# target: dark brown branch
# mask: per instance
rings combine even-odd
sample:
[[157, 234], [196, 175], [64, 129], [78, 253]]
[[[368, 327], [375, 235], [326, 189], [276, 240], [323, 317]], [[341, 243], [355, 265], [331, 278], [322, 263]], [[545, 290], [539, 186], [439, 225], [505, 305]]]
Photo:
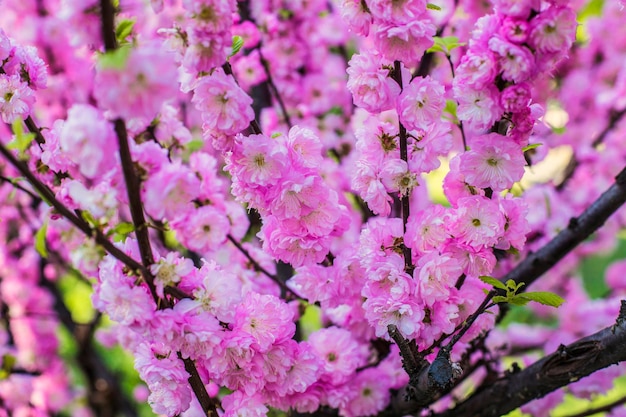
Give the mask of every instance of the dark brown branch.
[[562, 345], [552, 354], [547, 356], [521, 371], [507, 375], [488, 387], [483, 388], [453, 409], [434, 415], [438, 417], [467, 417], [471, 416], [494, 417], [503, 415], [535, 399], [540, 398], [557, 389], [580, 379], [597, 371], [626, 360], [626, 321], [624, 315], [625, 301], [622, 301], [622, 308], [615, 324], [592, 335], [579, 340], [567, 346]]

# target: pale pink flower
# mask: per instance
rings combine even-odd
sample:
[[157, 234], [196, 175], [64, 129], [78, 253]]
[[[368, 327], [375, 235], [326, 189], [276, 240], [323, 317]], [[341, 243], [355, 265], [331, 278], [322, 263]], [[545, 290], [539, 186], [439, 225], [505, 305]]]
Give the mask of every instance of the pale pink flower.
[[372, 19], [372, 17], [364, 0], [343, 0], [341, 6], [341, 16], [344, 21], [353, 32], [359, 35], [366, 36], [369, 34], [369, 30]]
[[457, 259], [444, 254], [439, 254], [438, 251], [430, 251], [420, 258], [414, 272], [414, 276], [418, 282], [419, 294], [420, 297], [426, 305], [431, 306], [437, 301], [445, 300], [449, 297], [451, 288], [453, 288], [456, 282], [463, 272], [463, 268], [461, 264]]
[[524, 173], [524, 168], [526, 164], [521, 147], [508, 137], [493, 133], [471, 139], [471, 150], [461, 154], [460, 168], [466, 182], [473, 186], [481, 188], [490, 188], [494, 191], [498, 192], [512, 187], [515, 182], [519, 181]]
[[0, 74], [0, 116], [5, 123], [12, 123], [18, 118], [26, 119], [30, 115], [31, 109], [35, 101], [35, 96], [27, 83], [21, 81], [19, 75], [14, 75], [8, 76], [5, 74]]
[[189, 73], [194, 74], [205, 72], [208, 73], [214, 69], [218, 69], [226, 60], [227, 56], [227, 51], [231, 45], [231, 35], [224, 33], [211, 33], [200, 30], [196, 30], [192, 28], [187, 32], [189, 45], [185, 51], [182, 61], [182, 65]]
[[445, 229], [445, 224], [448, 219], [449, 214], [444, 206], [438, 205], [432, 205], [421, 211], [411, 213], [407, 223], [404, 241], [409, 247], [420, 252], [424, 252], [441, 247], [441, 246], [449, 237]]
[[224, 212], [213, 206], [201, 206], [189, 212], [186, 217], [172, 223], [172, 227], [177, 231], [177, 236], [186, 247], [192, 250], [202, 253], [218, 249], [225, 242], [231, 226], [228, 218]]
[[366, 347], [353, 338], [352, 334], [347, 330], [333, 326], [315, 331], [309, 337], [309, 342], [313, 351], [322, 361], [322, 368], [324, 372], [321, 378], [324, 380], [336, 385], [348, 381], [357, 368], [364, 365], [367, 359], [368, 352]]
[[192, 201], [196, 198], [199, 192], [200, 181], [195, 174], [190, 169], [183, 165], [178, 163], [174, 164], [167, 164], [151, 176], [143, 184], [142, 196], [146, 211], [153, 217], [157, 219], [161, 219], [165, 218], [171, 221], [175, 220], [186, 215], [188, 210], [193, 209]]
[[33, 46], [20, 46], [15, 48], [14, 52], [2, 67], [7, 74], [12, 75], [19, 75], [22, 81], [34, 90], [46, 88], [47, 79], [47, 68], [45, 62], [37, 55], [37, 49]]
[[232, 64], [233, 70], [237, 80], [243, 89], [248, 89], [267, 80], [267, 75], [260, 60], [259, 50], [255, 49], [247, 55], [238, 57]]
[[172, 286], [180, 282], [181, 278], [194, 270], [193, 262], [189, 259], [178, 257], [176, 253], [170, 251], [165, 258], [160, 258], [157, 262], [150, 266], [150, 272], [154, 275], [155, 279], [156, 292], [160, 297], [164, 297], [163, 291], [165, 286]]
[[500, 100], [504, 111], [509, 112], [519, 112], [525, 110], [530, 105], [531, 99], [531, 89], [529, 84], [525, 83], [515, 84], [506, 87], [502, 92]]
[[400, 24], [425, 17], [423, 15], [426, 11], [426, 1], [422, 0], [368, 0], [367, 4], [374, 18], [379, 21], [383, 21], [395, 24]]
[[400, 87], [390, 76], [390, 67], [385, 66], [390, 64], [385, 62], [379, 54], [373, 51], [362, 51], [358, 54], [354, 54], [349, 63], [347, 71], [349, 77], [348, 78], [347, 88], [353, 95], [354, 104], [372, 113], [376, 113], [394, 108], [396, 99], [400, 92]]
[[523, 44], [527, 40], [529, 32], [529, 28], [528, 23], [524, 20], [512, 18], [505, 18], [502, 23], [500, 30], [500, 34], [507, 40], [514, 43], [519, 44]]
[[269, 410], [264, 404], [263, 398], [260, 394], [249, 396], [238, 390], [222, 398], [221, 403], [224, 410], [222, 417], [266, 417]]
[[386, 59], [392, 60], [402, 60], [408, 66], [412, 66], [421, 58], [425, 51], [433, 45], [433, 37], [436, 32], [436, 26], [428, 19], [420, 17], [399, 25], [387, 23], [381, 23], [375, 27], [373, 40], [377, 48]]
[[113, 117], [132, 118], [137, 118], [141, 120], [147, 125], [156, 117], [165, 102], [170, 100], [179, 94], [177, 69], [174, 59], [174, 55], [164, 51], [160, 44], [152, 43], [139, 45], [130, 50], [122, 68], [106, 66], [104, 60], [100, 61], [97, 67], [94, 89], [94, 95], [100, 107], [107, 110]]
[[442, 111], [445, 105], [444, 88], [439, 82], [428, 76], [424, 78], [419, 77], [415, 78], [404, 88], [397, 101], [397, 109], [400, 120], [407, 129], [418, 129], [425, 130], [432, 124], [441, 118]]
[[226, 75], [220, 67], [210, 75], [201, 78], [196, 85], [192, 101], [202, 115], [204, 130], [215, 130], [227, 134], [234, 135], [246, 128], [254, 117], [254, 113], [251, 106], [252, 100], [237, 84], [231, 75]]
[[453, 81], [455, 86], [460, 86], [465, 83], [475, 89], [479, 89], [484, 86], [493, 82], [497, 74], [496, 67], [496, 59], [493, 53], [484, 47], [478, 47], [470, 49], [462, 58], [456, 72], [456, 76]]
[[244, 332], [250, 335], [254, 338], [257, 350], [260, 352], [267, 352], [272, 344], [284, 341], [292, 337], [295, 331], [295, 325], [293, 321], [293, 313], [286, 304], [276, 297], [271, 295], [263, 295], [253, 292], [249, 292], [243, 299], [241, 304], [237, 307], [233, 324], [233, 331], [240, 332]]
[[2, 29], [0, 29], [0, 62], [1, 62], [8, 58], [12, 51], [13, 47], [11, 44], [10, 38], [6, 35]]
[[89, 178], [94, 178], [105, 173], [115, 165], [115, 151], [117, 147], [117, 140], [111, 123], [106, 120], [98, 109], [89, 105], [77, 104], [69, 108], [67, 120], [62, 124], [59, 136], [59, 144], [61, 149], [71, 161], [78, 165], [80, 173]]
[[448, 232], [464, 243], [475, 247], [486, 246], [494, 246], [504, 233], [504, 217], [496, 203], [489, 199], [479, 196], [461, 197], [457, 202], [458, 207], [454, 215], [453, 221], [448, 226]]
[[511, 247], [520, 250], [524, 247], [526, 240], [526, 236], [531, 230], [527, 217], [529, 210], [529, 206], [523, 199], [515, 198], [501, 198], [499, 201], [501, 209], [505, 217], [505, 233], [496, 246], [499, 249], [507, 250]]
[[388, 404], [390, 400], [390, 388], [391, 382], [385, 373], [377, 368], [368, 368], [358, 373], [356, 377], [349, 383], [350, 393], [348, 402], [340, 408], [341, 415], [347, 417], [355, 417], [376, 415], [383, 410]]
[[498, 62], [502, 72], [502, 77], [504, 80], [511, 81], [518, 83], [528, 80], [533, 74], [535, 69], [534, 58], [530, 50], [524, 46], [517, 45], [513, 44], [498, 36], [490, 39], [488, 44], [490, 50], [498, 56]]
[[572, 9], [565, 7], [555, 7], [553, 6], [537, 15], [531, 22], [530, 45], [538, 51], [544, 53], [560, 53], [564, 54], [568, 51], [575, 40], [577, 24], [576, 15]]
[[365, 316], [370, 324], [374, 327], [376, 336], [389, 340], [388, 327], [391, 324], [395, 325], [403, 336], [410, 339], [417, 337], [422, 327], [422, 322], [424, 318], [424, 307], [412, 296], [405, 296], [404, 298], [396, 299], [386, 296], [378, 296], [380, 297], [369, 298], [362, 304], [365, 311]]
[[480, 89], [475, 89], [465, 86], [455, 85], [454, 91], [454, 95], [458, 102], [457, 114], [459, 119], [474, 129], [479, 130], [484, 130], [488, 129], [499, 119], [502, 114], [502, 109], [500, 105], [499, 93], [495, 86], [486, 86]]
[[540, 0], [494, 0], [494, 7], [497, 12], [504, 15], [526, 19], [529, 15], [532, 10], [539, 11], [541, 4]]

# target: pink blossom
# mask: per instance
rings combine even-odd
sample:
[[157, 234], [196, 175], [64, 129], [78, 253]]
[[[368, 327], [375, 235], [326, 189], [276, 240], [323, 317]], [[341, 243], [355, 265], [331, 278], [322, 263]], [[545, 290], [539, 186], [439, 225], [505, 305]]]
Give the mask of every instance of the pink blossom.
[[517, 83], [528, 80], [533, 75], [534, 69], [534, 57], [528, 48], [511, 43], [498, 36], [490, 39], [488, 44], [490, 49], [499, 57], [498, 62], [502, 72], [502, 79]]
[[507, 250], [513, 248], [520, 250], [524, 247], [526, 240], [526, 236], [531, 230], [527, 217], [529, 211], [529, 207], [525, 201], [521, 199], [511, 198], [501, 198], [499, 202], [505, 217], [505, 234], [496, 246], [499, 249]]
[[374, 327], [376, 336], [389, 340], [388, 327], [391, 324], [395, 325], [405, 338], [416, 338], [421, 330], [424, 316], [424, 306], [413, 296], [407, 296], [396, 299], [385, 296], [380, 296], [369, 298], [362, 304], [365, 311], [365, 316], [370, 324]]
[[280, 222], [276, 217], [272, 215], [265, 217], [263, 226], [258, 235], [262, 240], [264, 249], [269, 250], [272, 255], [296, 267], [311, 263], [322, 262], [329, 250], [330, 240], [328, 236], [322, 236], [318, 237], [307, 234], [297, 220]]
[[204, 264], [194, 276], [187, 280], [183, 277], [178, 287], [193, 294], [194, 298], [199, 301], [204, 309], [213, 314], [222, 322], [232, 322], [235, 317], [235, 312], [236, 306], [242, 301], [242, 284], [235, 274], [219, 267], [213, 262], [209, 262]]
[[269, 410], [265, 405], [261, 395], [248, 396], [240, 391], [234, 391], [233, 393], [224, 397], [221, 402], [224, 409], [224, 413], [221, 417], [266, 417]]
[[236, 310], [233, 325], [233, 331], [240, 332], [245, 332], [253, 337], [258, 347], [259, 352], [266, 352], [272, 344], [279, 343], [292, 337], [295, 330], [295, 325], [293, 322], [293, 314], [286, 304], [280, 301], [277, 297], [270, 295], [263, 295], [251, 292], [245, 296], [240, 305]]
[[260, 55], [258, 50], [254, 50], [249, 54], [238, 58], [233, 64], [233, 70], [239, 83], [244, 89], [248, 89], [267, 80], [267, 75], [260, 60]]
[[341, 16], [344, 21], [352, 31], [359, 35], [366, 36], [369, 34], [369, 30], [372, 19], [372, 17], [368, 9], [368, 5], [362, 0], [343, 0], [341, 6]]
[[551, 7], [535, 17], [531, 22], [530, 45], [541, 53], [560, 53], [565, 54], [570, 48], [576, 37], [576, 26], [577, 28], [576, 16], [572, 9], [565, 7]]
[[0, 74], [0, 115], [5, 123], [12, 123], [18, 118], [26, 119], [30, 115], [31, 109], [35, 101], [35, 97], [32, 90], [29, 87], [27, 83], [21, 81], [19, 75], [13, 75], [9, 76]]
[[165, 258], [161, 258], [154, 264], [150, 266], [150, 271], [155, 277], [155, 284], [157, 293], [160, 297], [164, 297], [163, 290], [165, 286], [172, 286], [179, 282], [183, 276], [187, 275], [194, 269], [192, 260], [188, 259], [177, 257], [175, 253], [169, 252]]
[[496, 70], [497, 66], [494, 54], [486, 48], [478, 46], [469, 50], [462, 58], [456, 72], [456, 76], [453, 82], [455, 87], [463, 84], [467, 84], [478, 90], [484, 86], [490, 84], [494, 81], [497, 74]]
[[492, 249], [484, 247], [477, 248], [457, 241], [451, 241], [442, 249], [442, 253], [452, 257], [458, 261], [462, 267], [464, 274], [474, 276], [490, 275], [495, 267], [497, 261]]
[[501, 102], [502, 106], [506, 112], [519, 112], [525, 110], [529, 105], [531, 101], [531, 87], [526, 83], [519, 84], [514, 84], [505, 88], [502, 92], [501, 97]]
[[189, 72], [193, 74], [206, 72], [207, 73], [219, 67], [226, 61], [227, 55], [227, 49], [229, 49], [231, 44], [230, 34], [222, 33], [211, 33], [193, 28], [187, 32], [189, 45], [185, 51], [182, 62], [182, 66]]
[[146, 125], [155, 118], [165, 102], [177, 96], [178, 92], [177, 73], [173, 55], [164, 51], [157, 43], [146, 43], [129, 50], [123, 67], [119, 68], [111, 65], [102, 60], [98, 63], [95, 81], [94, 95], [100, 106], [108, 111], [113, 117], [136, 118], [143, 120]]
[[10, 38], [6, 36], [5, 32], [1, 29], [0, 30], [0, 62], [1, 62], [7, 59], [11, 53], [13, 47], [11, 44]]
[[400, 24], [419, 19], [424, 18], [422, 14], [426, 12], [426, 2], [423, 0], [368, 0], [367, 4], [374, 18], [379, 21], [389, 22], [395, 24]]
[[445, 225], [449, 217], [449, 213], [443, 206], [437, 205], [432, 205], [425, 209], [417, 212], [412, 212], [407, 223], [405, 237], [405, 243], [411, 248], [420, 252], [424, 252], [439, 248], [449, 237], [445, 229]]
[[308, 168], [313, 168], [318, 167], [323, 163], [322, 152], [322, 144], [318, 136], [310, 129], [301, 127], [296, 125], [292, 127], [289, 131], [286, 143], [290, 158], [293, 166], [300, 166]]
[[374, 33], [374, 42], [377, 48], [386, 59], [392, 60], [401, 60], [408, 65], [414, 65], [422, 56], [427, 49], [432, 46], [436, 28], [430, 20], [418, 17], [413, 20], [397, 25], [389, 23], [382, 23], [375, 26]]
[[204, 130], [215, 130], [227, 134], [235, 134], [246, 128], [254, 116], [251, 105], [253, 100], [237, 85], [232, 76], [225, 74], [222, 69], [217, 69], [209, 76], [202, 77], [196, 85], [192, 101], [202, 114]]
[[499, 119], [502, 114], [502, 109], [499, 104], [500, 100], [498, 90], [493, 86], [486, 86], [478, 90], [471, 88], [463, 87], [456, 85], [454, 89], [454, 95], [458, 102], [457, 116], [461, 120], [471, 127], [477, 130], [485, 130], [489, 128]]
[[438, 168], [440, 164], [439, 158], [434, 156], [441, 156], [446, 155], [451, 149], [453, 145], [453, 138], [451, 132], [451, 124], [446, 121], [439, 120], [431, 124], [426, 131], [419, 131], [411, 132], [411, 136], [408, 140], [409, 162], [408, 160], [410, 171], [417, 173], [426, 173]]
[[519, 44], [523, 44], [527, 40], [529, 32], [528, 24], [525, 20], [510, 18], [505, 18], [502, 23], [502, 27], [500, 29], [500, 34], [507, 40], [514, 43]]
[[415, 279], [418, 281], [419, 295], [425, 304], [432, 307], [435, 302], [447, 299], [450, 294], [450, 290], [462, 274], [463, 270], [461, 263], [457, 259], [444, 254], [440, 254], [436, 251], [431, 251], [420, 258], [414, 272]]
[[404, 88], [397, 101], [397, 108], [400, 119], [407, 129], [419, 129], [426, 130], [433, 123], [440, 119], [443, 109], [445, 105], [444, 88], [440, 83], [428, 76], [424, 78], [414, 78], [409, 85]]
[[334, 326], [322, 329], [316, 331], [309, 336], [309, 342], [313, 351], [322, 361], [322, 368], [324, 372], [321, 378], [335, 385], [348, 381], [357, 368], [364, 365], [367, 358], [367, 351], [366, 347], [353, 338], [352, 334], [348, 331]]
[[517, 17], [519, 18], [526, 19], [529, 15], [532, 10], [539, 11], [540, 9], [540, 0], [494, 0], [494, 7], [497, 12], [507, 16]]
[[232, 24], [233, 2], [229, 0], [216, 0], [198, 1], [184, 0], [182, 4], [185, 10], [189, 12], [192, 19], [190, 23], [195, 28], [211, 33], [220, 33], [229, 31]]
[[115, 163], [114, 151], [117, 147], [117, 140], [111, 123], [106, 120], [98, 109], [89, 105], [77, 104], [69, 108], [67, 120], [61, 126], [61, 131], [59, 135], [59, 144], [61, 149], [68, 157], [73, 162], [78, 165], [80, 173], [89, 178], [94, 178], [105, 173], [112, 168]]
[[177, 219], [185, 215], [187, 210], [193, 209], [192, 200], [198, 195], [200, 182], [195, 174], [185, 166], [178, 164], [167, 164], [148, 178], [144, 184], [142, 195], [146, 211], [153, 217], [159, 219], [165, 218], [172, 221]]
[[390, 380], [383, 372], [376, 368], [370, 368], [359, 372], [355, 378], [349, 384], [349, 388], [351, 392], [347, 404], [340, 408], [341, 415], [347, 417], [356, 417], [372, 415], [376, 415], [383, 410], [388, 404], [390, 400]]
[[231, 226], [229, 219], [223, 211], [213, 206], [202, 206], [189, 212], [186, 217], [182, 218], [172, 223], [172, 227], [177, 231], [177, 235], [185, 246], [192, 250], [202, 253], [218, 249], [225, 242]]
[[45, 62], [37, 55], [37, 48], [30, 46], [21, 46], [15, 48], [14, 52], [2, 67], [5, 72], [9, 75], [19, 75], [21, 80], [34, 90], [46, 88], [47, 79], [47, 68]]
[[504, 233], [504, 217], [500, 211], [496, 203], [486, 198], [479, 196], [461, 197], [457, 202], [458, 207], [455, 214], [452, 222], [448, 226], [449, 233], [457, 238], [463, 243], [476, 247], [480, 247], [481, 245], [490, 246], [494, 246]]
[[355, 105], [364, 109], [372, 113], [376, 113], [393, 108], [397, 97], [400, 93], [400, 87], [390, 76], [391, 69], [378, 53], [371, 51], [362, 51], [358, 54], [354, 54], [349, 63], [347, 71], [348, 77], [347, 89], [352, 93]]
[[189, 407], [191, 399], [191, 390], [187, 382], [189, 375], [185, 369], [183, 363], [174, 355], [169, 352], [164, 352], [159, 348], [155, 349], [143, 343], [135, 353], [135, 366], [141, 377], [148, 385], [151, 392], [148, 401], [155, 413], [171, 416], [177, 415]]
[[471, 144], [471, 149], [461, 155], [460, 167], [467, 183], [473, 186], [481, 188], [490, 188], [496, 192], [511, 188], [515, 182], [519, 181], [524, 173], [525, 160], [520, 146], [507, 137], [495, 133], [491, 133], [472, 139]]

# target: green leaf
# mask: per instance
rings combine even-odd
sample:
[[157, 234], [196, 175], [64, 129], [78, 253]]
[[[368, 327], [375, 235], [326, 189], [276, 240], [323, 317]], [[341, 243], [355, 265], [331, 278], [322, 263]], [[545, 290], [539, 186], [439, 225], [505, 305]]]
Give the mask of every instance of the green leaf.
[[100, 69], [116, 69], [118, 70], [126, 68], [126, 63], [130, 54], [131, 48], [129, 44], [126, 44], [112, 51], [108, 51], [98, 57], [98, 65]]
[[506, 290], [507, 288], [503, 283], [496, 279], [492, 277], [488, 276], [480, 276], [479, 279], [484, 282], [494, 287], [499, 289]]
[[528, 292], [517, 295], [516, 297], [521, 297], [530, 301], [537, 302], [541, 304], [558, 308], [558, 307], [564, 303], [564, 299], [558, 295], [550, 292]]
[[431, 48], [426, 51], [429, 52], [441, 52], [449, 56], [450, 52], [451, 51], [456, 48], [465, 45], [465, 43], [460, 43], [458, 37], [453, 36], [443, 37], [439, 37], [437, 36], [433, 38], [435, 44]]
[[507, 297], [507, 302], [510, 304], [519, 306], [523, 306], [527, 304], [530, 300], [526, 299], [523, 295], [524, 294], [518, 294], [510, 297]]
[[442, 10], [441, 7], [435, 4], [431, 3], [427, 3], [427, 9], [432, 10], [440, 11]]
[[126, 43], [126, 39], [132, 32], [135, 22], [134, 20], [130, 19], [123, 19], [118, 25], [115, 32], [117, 39], [120, 44]]
[[525, 285], [523, 282], [518, 284], [514, 281], [514, 280], [510, 279], [506, 281], [507, 292], [508, 290], [514, 294], [517, 293], [519, 289]]
[[47, 224], [47, 220], [38, 231], [35, 235], [35, 248], [39, 255], [43, 257], [43, 258], [47, 258], [48, 256], [45, 239], [47, 230], [48, 222]]
[[115, 235], [123, 238], [127, 236], [127, 235], [135, 230], [135, 228], [133, 224], [128, 222], [122, 222], [118, 224], [112, 229], [112, 231]]
[[494, 296], [492, 300], [495, 303], [499, 303], [508, 302], [508, 298], [503, 296]]
[[535, 149], [543, 145], [541, 144], [543, 143], [536, 143], [534, 144], [530, 144], [522, 148], [522, 151], [525, 152], [529, 151], [530, 150]]
[[236, 35], [232, 37], [232, 51], [229, 57], [231, 57], [238, 53], [241, 49], [244, 43], [243, 37]]
[[95, 227], [98, 226], [98, 223], [94, 217], [87, 211], [81, 211], [81, 216], [91, 227]]
[[23, 160], [26, 159], [25, 152], [29, 147], [31, 143], [35, 137], [35, 134], [31, 133], [25, 133], [24, 130], [23, 121], [21, 118], [17, 118], [11, 125], [14, 137], [6, 146], [10, 149], [18, 150], [19, 154], [19, 158]]

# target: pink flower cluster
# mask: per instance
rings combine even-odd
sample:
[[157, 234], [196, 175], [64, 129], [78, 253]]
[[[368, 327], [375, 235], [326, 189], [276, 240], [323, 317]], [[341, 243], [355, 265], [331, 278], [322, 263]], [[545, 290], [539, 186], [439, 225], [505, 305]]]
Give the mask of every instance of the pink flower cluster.
[[316, 169], [322, 163], [321, 144], [318, 138], [311, 130], [294, 126], [287, 135], [278, 134], [275, 138], [259, 134], [247, 136], [237, 135], [232, 150], [228, 153], [226, 169], [231, 173], [233, 181], [232, 192], [241, 201], [258, 210], [262, 214], [264, 221], [260, 234], [265, 249], [275, 257], [296, 266], [323, 261], [329, 251], [332, 237], [338, 236], [346, 230], [349, 221], [345, 207], [340, 203], [338, 193], [327, 185]]
[[494, 13], [480, 18], [470, 40], [468, 50], [461, 59], [454, 80], [454, 95], [459, 104], [458, 116], [473, 132], [482, 133], [491, 128], [504, 114], [511, 123], [511, 136], [516, 142], [525, 146], [535, 121], [539, 117], [531, 111], [531, 83], [541, 73], [551, 71], [559, 60], [565, 57], [575, 38], [576, 23], [574, 10], [554, 2], [548, 7], [540, 10], [539, 2], [527, 1], [518, 2], [498, 1]]
[[35, 91], [46, 87], [47, 75], [47, 69], [45, 63], [37, 54], [37, 49], [31, 46], [25, 47], [17, 44], [0, 29], [0, 117], [4, 123], [12, 123], [18, 118], [25, 119], [31, 114], [35, 99]]

